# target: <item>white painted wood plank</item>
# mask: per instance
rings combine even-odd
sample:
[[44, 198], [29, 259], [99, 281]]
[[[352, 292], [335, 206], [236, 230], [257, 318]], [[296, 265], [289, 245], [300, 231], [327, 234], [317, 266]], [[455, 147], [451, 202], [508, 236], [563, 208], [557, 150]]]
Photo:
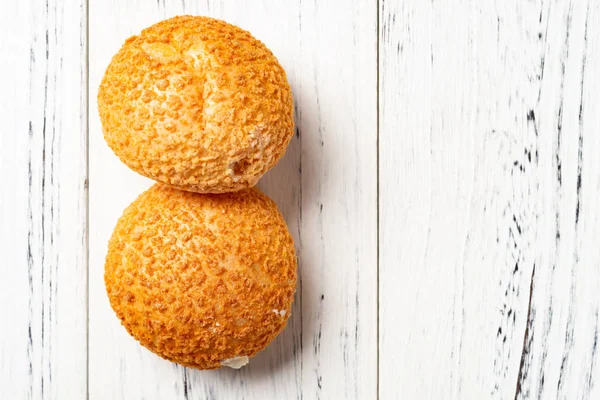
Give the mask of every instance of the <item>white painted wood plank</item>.
[[377, 275], [376, 188], [376, 108], [377, 12], [375, 2], [364, 0], [350, 2], [349, 1], [302, 2], [299, 16], [300, 48], [290, 49], [300, 56], [298, 68], [299, 82], [297, 95], [302, 161], [302, 224], [301, 229], [303, 340], [302, 374], [304, 398], [324, 398], [367, 399], [376, 397], [377, 351], [376, 279]]
[[[178, 2], [128, 2], [92, 0], [90, 7], [90, 265], [90, 393], [91, 399], [214, 398], [256, 399], [321, 398], [374, 398], [376, 391], [376, 90], [376, 4], [360, 0], [351, 5], [343, 1], [323, 2], [238, 1]], [[300, 259], [300, 282], [292, 316], [288, 327], [278, 339], [240, 371], [225, 370], [204, 372], [186, 369], [160, 359], [139, 346], [125, 331], [114, 316], [106, 298], [102, 276], [106, 244], [115, 223], [122, 211], [150, 182], [131, 172], [116, 159], [103, 141], [95, 101], [97, 87], [110, 59], [126, 38], [158, 20], [181, 13], [202, 14], [224, 19], [248, 29], [271, 48], [285, 67], [295, 95], [298, 132], [282, 162], [261, 181], [260, 186], [278, 202], [296, 240]]]
[[[119, 216], [128, 204], [150, 185], [151, 181], [141, 177], [124, 166], [105, 144], [97, 111], [97, 89], [106, 68], [112, 57], [127, 38], [137, 33], [146, 26], [165, 17], [167, 13], [162, 2], [133, 1], [129, 2], [92, 0], [90, 4], [89, 33], [89, 52], [90, 144], [90, 160], [89, 217], [90, 234], [89, 243], [90, 265], [89, 282], [90, 309], [89, 326], [89, 399], [183, 399], [189, 391], [185, 370], [172, 364], [158, 360], [156, 356], [143, 348], [127, 334], [114, 314], [109, 304], [104, 285], [104, 263], [108, 240]], [[170, 12], [183, 14], [183, 9], [174, 4]]]
[[539, 107], [543, 114], [536, 113], [536, 122], [545, 147], [540, 159], [540, 165], [544, 165], [544, 175], [542, 179], [544, 216], [539, 225], [539, 269], [536, 265], [520, 380], [519, 398], [595, 399], [600, 396], [597, 346], [599, 325], [600, 291], [600, 248], [598, 240], [600, 225], [600, 200], [597, 193], [600, 188], [600, 119], [597, 112], [600, 107], [599, 82], [600, 60], [600, 4], [595, 1], [554, 3], [544, 11], [547, 28], [544, 34], [545, 48], [544, 71], [541, 83]]
[[600, 247], [597, 242], [600, 172], [597, 158], [599, 142], [598, 95], [598, 3], [593, 1], [479, 2], [391, 2], [382, 0], [380, 11], [380, 363], [380, 399], [410, 398], [429, 399], [452, 398], [593, 398], [598, 375], [596, 346], [598, 327]]
[[86, 396], [87, 361], [86, 336], [87, 259], [86, 246], [86, 147], [86, 15], [85, 2], [77, 0], [61, 1], [48, 0], [44, 2], [3, 2], [0, 6], [0, 52], [3, 61], [0, 65], [0, 121], [0, 178], [3, 188], [0, 192], [0, 274], [0, 399], [80, 399]]

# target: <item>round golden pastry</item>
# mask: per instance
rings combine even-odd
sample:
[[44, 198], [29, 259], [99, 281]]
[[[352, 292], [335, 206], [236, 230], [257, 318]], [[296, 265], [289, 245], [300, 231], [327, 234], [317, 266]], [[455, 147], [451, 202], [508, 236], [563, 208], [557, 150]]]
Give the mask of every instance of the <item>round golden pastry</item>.
[[285, 72], [269, 49], [245, 30], [220, 20], [196, 16], [179, 16], [159, 22], [127, 40], [108, 66], [98, 92], [98, 108], [106, 141], [118, 157], [133, 170], [156, 181], [190, 191], [205, 193], [224, 193], [252, 187], [264, 173], [275, 165], [285, 152], [294, 131], [292, 94]]
[[255, 188], [219, 195], [184, 192], [159, 183], [140, 195], [124, 212], [111, 236], [105, 267], [105, 283], [111, 306], [129, 333], [151, 351], [168, 360], [199, 369], [212, 369], [224, 366], [239, 367], [271, 342], [284, 327], [290, 315], [297, 277], [297, 264], [293, 242], [283, 218], [272, 200]]

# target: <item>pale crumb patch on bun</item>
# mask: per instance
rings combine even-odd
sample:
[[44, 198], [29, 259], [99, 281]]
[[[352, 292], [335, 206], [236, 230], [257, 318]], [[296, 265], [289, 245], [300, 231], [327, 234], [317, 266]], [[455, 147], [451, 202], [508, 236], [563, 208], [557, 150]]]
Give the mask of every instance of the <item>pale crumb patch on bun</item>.
[[239, 369], [248, 364], [250, 359], [246, 356], [238, 356], [225, 360], [221, 361], [221, 366], [233, 368], [231, 369]]
[[273, 309], [272, 312], [279, 316], [284, 317], [286, 315], [287, 311], [285, 310], [281, 310]]

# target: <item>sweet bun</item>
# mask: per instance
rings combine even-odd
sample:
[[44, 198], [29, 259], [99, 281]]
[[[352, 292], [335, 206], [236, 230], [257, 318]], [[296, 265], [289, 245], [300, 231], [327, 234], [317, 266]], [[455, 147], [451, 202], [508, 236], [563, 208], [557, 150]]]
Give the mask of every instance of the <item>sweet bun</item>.
[[135, 200], [124, 212], [117, 224], [110, 241], [105, 267], [105, 283], [111, 306], [129, 333], [151, 351], [166, 359], [194, 368], [211, 369], [227, 366], [239, 367], [273, 340], [284, 327], [290, 315], [297, 277], [297, 263], [292, 239], [275, 203], [255, 188], [221, 195], [199, 194], [177, 190], [161, 184], [156, 184]]
[[127, 40], [108, 66], [98, 91], [98, 107], [105, 139], [117, 156], [134, 171], [155, 180], [184, 190], [205, 193], [221, 193], [235, 191], [254, 186], [260, 177], [282, 157], [293, 134], [293, 107], [291, 91], [285, 72], [269, 49], [245, 30], [220, 20], [195, 16], [179, 16], [159, 22]]

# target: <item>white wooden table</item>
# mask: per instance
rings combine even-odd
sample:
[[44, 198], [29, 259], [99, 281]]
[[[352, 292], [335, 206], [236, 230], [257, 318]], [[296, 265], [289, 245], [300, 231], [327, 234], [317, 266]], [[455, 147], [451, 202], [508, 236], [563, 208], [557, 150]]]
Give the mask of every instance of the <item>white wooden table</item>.
[[[600, 372], [598, 348], [600, 297], [600, 0], [296, 0], [171, 0], [1, 0], [0, 13], [0, 399], [570, 399], [600, 399]], [[103, 285], [103, 262], [108, 238], [120, 213], [150, 182], [125, 168], [104, 143], [96, 107], [96, 90], [108, 62], [126, 38], [157, 21], [178, 14], [199, 14], [222, 18], [246, 28], [271, 48], [285, 67], [295, 95], [297, 132], [284, 159], [259, 184], [279, 204], [294, 236], [299, 253], [301, 278], [291, 319], [283, 334], [243, 370], [195, 371], [164, 361], [138, 345], [124, 330], [110, 308]]]

